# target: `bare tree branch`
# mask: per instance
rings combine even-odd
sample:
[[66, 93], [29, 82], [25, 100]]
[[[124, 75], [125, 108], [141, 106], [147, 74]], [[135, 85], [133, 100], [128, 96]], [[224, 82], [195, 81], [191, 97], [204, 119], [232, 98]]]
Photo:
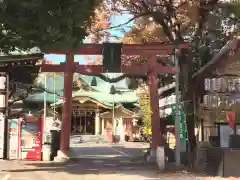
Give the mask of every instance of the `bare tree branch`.
[[[147, 12], [144, 12], [146, 13], [143, 13], [136, 15], [135, 16], [131, 18], [127, 21], [121, 24], [114, 26], [104, 29], [105, 30], [103, 31], [114, 29], [119, 28], [123, 26], [128, 24], [136, 19], [140, 18], [140, 17], [149, 15], [151, 13]], [[104, 30], [98, 30], [100, 31], [96, 31], [92, 33], [96, 33], [102, 31]]]
[[33, 92], [34, 89], [36, 89], [46, 92], [50, 94], [56, 94], [58, 96], [62, 96], [61, 94], [57, 92], [53, 92], [48, 89], [44, 88], [40, 86], [34, 85], [27, 85], [20, 82], [17, 83], [20, 85], [27, 86], [26, 90], [18, 96], [13, 98], [14, 99], [10, 99], [13, 96], [16, 91], [12, 91], [10, 94], [12, 95], [10, 96], [9, 96], [10, 101], [9, 99], [8, 105], [9, 106], [13, 105], [15, 102], [23, 100], [27, 98], [29, 94], [29, 93]]

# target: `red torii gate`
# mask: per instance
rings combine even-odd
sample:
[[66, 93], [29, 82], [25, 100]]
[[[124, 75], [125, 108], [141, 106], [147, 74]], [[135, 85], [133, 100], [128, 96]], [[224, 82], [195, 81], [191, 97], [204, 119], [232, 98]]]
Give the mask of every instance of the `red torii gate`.
[[[175, 69], [157, 63], [157, 55], [168, 55], [172, 54], [174, 49], [178, 48], [180, 53], [182, 48], [187, 48], [187, 44], [176, 45], [166, 44], [155, 43], [151, 44], [122, 44], [122, 54], [127, 55], [140, 55], [148, 57], [148, 60], [146, 64], [140, 64], [128, 66], [121, 66], [121, 72], [131, 75], [148, 75], [150, 84], [150, 101], [152, 113], [151, 115], [152, 123], [152, 141], [151, 148], [155, 149], [162, 144], [160, 125], [159, 112], [159, 101], [158, 92], [157, 73], [163, 73], [161, 74], [171, 73], [171, 74], [175, 73]], [[103, 65], [79, 65], [78, 63], [74, 63], [74, 55], [102, 55], [103, 44], [84, 44], [79, 46], [81, 47], [62, 50], [57, 50], [51, 49], [46, 53], [53, 54], [66, 54], [66, 62], [62, 64], [58, 65], [54, 65], [46, 64], [41, 65], [41, 72], [64, 72], [64, 100], [62, 125], [61, 138], [60, 149], [63, 153], [67, 153], [69, 149], [70, 135], [71, 119], [72, 109], [72, 89], [73, 73], [76, 72], [81, 74], [90, 75], [97, 75], [103, 73]]]

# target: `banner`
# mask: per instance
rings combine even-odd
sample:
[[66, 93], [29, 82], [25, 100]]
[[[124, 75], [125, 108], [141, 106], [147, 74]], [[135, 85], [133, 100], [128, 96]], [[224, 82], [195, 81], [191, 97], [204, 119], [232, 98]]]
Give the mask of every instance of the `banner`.
[[225, 148], [229, 146], [229, 136], [234, 133], [233, 130], [233, 129], [226, 125], [220, 125], [220, 130], [219, 128], [220, 132], [220, 145], [221, 147], [225, 147]]
[[146, 93], [141, 93], [139, 99], [140, 109], [143, 114], [144, 118], [144, 133], [147, 134], [152, 134], [151, 128], [152, 130], [151, 123], [151, 113], [150, 98], [149, 94], [145, 92]]
[[[180, 125], [180, 140], [182, 141], [186, 141], [187, 139], [187, 135], [186, 124], [186, 120], [184, 111], [182, 109], [181, 105], [179, 105], [179, 109]], [[173, 119], [175, 122], [176, 114], [176, 105], [174, 105], [176, 104], [172, 105], [172, 113]]]
[[230, 112], [226, 112], [226, 118], [229, 126], [233, 129], [235, 128], [235, 116], [234, 112], [228, 111]]
[[20, 136], [19, 132], [20, 134], [19, 127], [19, 119], [11, 119], [13, 120], [9, 120], [9, 159], [17, 159], [19, 158], [20, 142]]

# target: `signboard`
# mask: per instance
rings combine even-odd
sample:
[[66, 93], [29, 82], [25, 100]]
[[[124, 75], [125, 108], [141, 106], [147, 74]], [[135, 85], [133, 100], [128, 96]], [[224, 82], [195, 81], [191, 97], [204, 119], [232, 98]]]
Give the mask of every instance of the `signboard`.
[[223, 147], [228, 147], [229, 143], [229, 136], [234, 133], [233, 129], [229, 126], [225, 125], [220, 125], [220, 130], [219, 128], [220, 132], [220, 146]]
[[226, 118], [229, 126], [233, 129], [235, 128], [235, 116], [234, 112], [230, 111], [228, 112], [226, 112]]
[[1, 90], [5, 90], [6, 86], [6, 77], [4, 76], [0, 76], [0, 88]]
[[44, 131], [47, 133], [50, 133], [50, 130], [52, 130], [53, 118], [54, 117], [46, 117], [46, 121], [43, 122], [45, 122], [44, 129], [45, 127]]
[[19, 136], [20, 138], [19, 134], [20, 136], [19, 127], [19, 120], [17, 119], [11, 119], [13, 120], [9, 120], [9, 127], [8, 125], [9, 129], [9, 159], [18, 159], [19, 157], [19, 149], [20, 141]]
[[[180, 138], [181, 142], [185, 142], [187, 139], [187, 135], [186, 124], [186, 120], [184, 111], [182, 109], [181, 105], [179, 105], [179, 109], [180, 125]], [[176, 105], [174, 105], [176, 104], [172, 105], [172, 113], [173, 119], [175, 122], [176, 112]]]
[[21, 158], [27, 160], [41, 160], [42, 143], [41, 122], [40, 120], [31, 120], [27, 121], [25, 120], [21, 122]]
[[146, 93], [141, 93], [140, 96], [139, 101], [141, 112], [143, 113], [144, 117], [144, 133], [147, 134], [152, 134], [151, 128], [152, 130], [151, 123], [151, 113], [150, 98], [149, 93], [144, 92]]

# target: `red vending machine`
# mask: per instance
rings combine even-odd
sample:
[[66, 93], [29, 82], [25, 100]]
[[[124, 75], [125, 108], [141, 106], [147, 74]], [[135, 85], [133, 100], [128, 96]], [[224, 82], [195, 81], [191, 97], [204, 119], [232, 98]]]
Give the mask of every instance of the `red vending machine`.
[[29, 160], [41, 160], [42, 158], [42, 127], [41, 118], [34, 118], [34, 116], [30, 117], [32, 118], [23, 118], [20, 123], [20, 147], [20, 159]]

